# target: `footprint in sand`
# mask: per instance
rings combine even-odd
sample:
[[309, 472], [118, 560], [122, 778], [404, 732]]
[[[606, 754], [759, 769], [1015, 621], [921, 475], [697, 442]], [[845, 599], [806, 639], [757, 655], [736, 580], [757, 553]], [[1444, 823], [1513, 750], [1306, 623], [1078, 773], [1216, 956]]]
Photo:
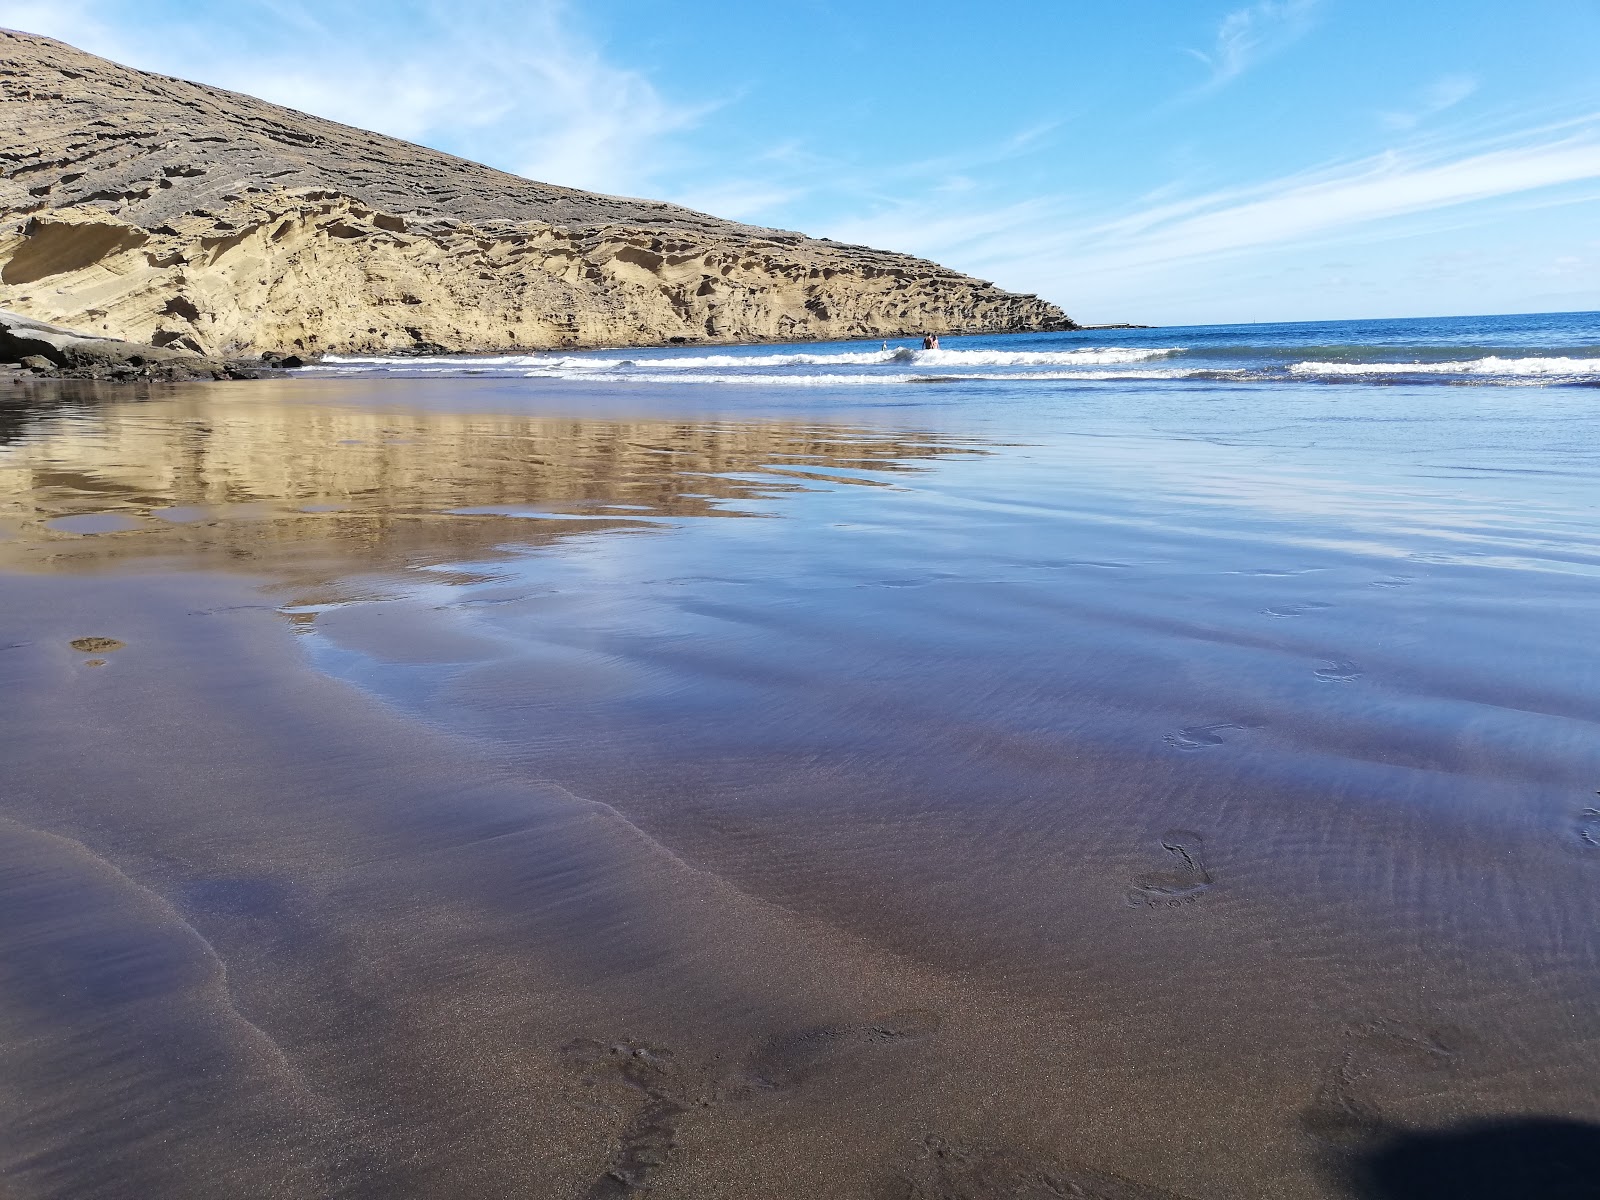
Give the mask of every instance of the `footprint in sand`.
[[1363, 673], [1354, 663], [1348, 660], [1328, 659], [1323, 667], [1315, 671], [1316, 678], [1325, 682], [1348, 683], [1360, 678]]
[[1590, 850], [1600, 850], [1600, 808], [1590, 807], [1580, 813], [1575, 824], [1575, 832], [1580, 846]]
[[1161, 839], [1162, 847], [1170, 857], [1168, 869], [1144, 875], [1134, 880], [1127, 895], [1129, 905], [1135, 907], [1176, 907], [1194, 903], [1200, 895], [1212, 887], [1214, 881], [1204, 862], [1204, 840], [1200, 834], [1185, 830], [1170, 830]]
[[891, 1013], [857, 1025], [824, 1026], [776, 1036], [759, 1048], [745, 1064], [741, 1078], [733, 1083], [732, 1095], [746, 1097], [762, 1092], [779, 1092], [793, 1089], [845, 1062], [857, 1062], [864, 1056], [881, 1050], [906, 1048], [931, 1038], [942, 1024], [938, 1014], [928, 1009], [912, 1008]]
[[1378, 1098], [1397, 1087], [1414, 1092], [1431, 1081], [1435, 1087], [1442, 1085], [1456, 1064], [1455, 1034], [1385, 1019], [1349, 1027], [1342, 1047], [1329, 1064], [1311, 1105], [1302, 1114], [1303, 1127], [1319, 1139], [1337, 1145], [1349, 1145], [1381, 1137], [1395, 1127], [1378, 1108]]
[[1220, 731], [1243, 728], [1238, 724], [1229, 722], [1219, 722], [1210, 724], [1188, 727], [1166, 734], [1164, 740], [1178, 750], [1191, 751], [1224, 745], [1226, 740], [1220, 736]]
[[1099, 1200], [1185, 1200], [1180, 1195], [1079, 1164], [1048, 1159], [1011, 1147], [956, 1142], [932, 1135], [924, 1139], [909, 1167], [899, 1168], [879, 1194], [883, 1200]]
[[653, 1178], [669, 1163], [676, 1148], [680, 1119], [693, 1108], [671, 1066], [672, 1051], [630, 1039], [607, 1043], [583, 1037], [565, 1045], [561, 1055], [569, 1067], [581, 1072], [586, 1083], [596, 1084], [607, 1078], [619, 1080], [644, 1095], [643, 1101], [619, 1136], [604, 1172], [586, 1192], [586, 1200], [622, 1200], [649, 1192]]
[[1315, 601], [1289, 603], [1272, 607], [1262, 610], [1265, 615], [1282, 618], [1292, 617], [1332, 607], [1331, 603]]
[[680, 1124], [685, 1114], [710, 1105], [713, 1099], [747, 1100], [761, 1093], [791, 1091], [814, 1076], [888, 1048], [913, 1045], [934, 1035], [942, 1021], [932, 1010], [913, 1008], [894, 1012], [859, 1025], [825, 1026], [771, 1038], [749, 1058], [731, 1087], [700, 1090], [674, 1065], [672, 1051], [629, 1038], [611, 1042], [579, 1037], [561, 1049], [562, 1060], [589, 1085], [617, 1080], [643, 1095], [643, 1101], [618, 1137], [605, 1171], [586, 1192], [586, 1200], [623, 1200], [648, 1193], [676, 1151]]

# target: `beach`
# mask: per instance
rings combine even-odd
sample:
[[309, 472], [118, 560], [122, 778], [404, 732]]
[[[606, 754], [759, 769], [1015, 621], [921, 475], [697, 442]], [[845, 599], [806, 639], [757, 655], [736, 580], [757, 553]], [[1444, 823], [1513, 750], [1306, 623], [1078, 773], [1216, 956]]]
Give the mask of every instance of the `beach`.
[[1479, 1162], [1491, 1183], [1498, 1137], [1560, 1198], [1600, 1131], [1600, 950], [1593, 933], [1600, 864], [1600, 458], [1592, 439], [1600, 317], [1324, 328], [1093, 331], [947, 340], [932, 354], [862, 344], [330, 361], [280, 378], [210, 384], [15, 383], [0, 399], [0, 676], [11, 703], [0, 741], [1, 1172], [18, 1197], [827, 1197], [890, 1200], [1417, 1197], [1402, 1180]]

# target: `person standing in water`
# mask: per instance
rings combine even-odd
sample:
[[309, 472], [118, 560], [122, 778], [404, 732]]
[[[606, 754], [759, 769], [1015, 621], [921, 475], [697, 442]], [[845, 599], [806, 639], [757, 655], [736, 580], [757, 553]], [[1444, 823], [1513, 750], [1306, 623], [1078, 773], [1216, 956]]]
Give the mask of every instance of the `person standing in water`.
[[936, 334], [930, 333], [924, 336], [922, 346], [923, 350], [935, 350], [939, 349], [939, 340]]

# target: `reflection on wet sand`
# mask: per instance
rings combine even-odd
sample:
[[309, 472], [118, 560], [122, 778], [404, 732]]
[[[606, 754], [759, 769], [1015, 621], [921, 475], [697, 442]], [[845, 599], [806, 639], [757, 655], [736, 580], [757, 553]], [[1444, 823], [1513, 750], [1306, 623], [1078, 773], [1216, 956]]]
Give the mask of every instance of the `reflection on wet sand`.
[[584, 529], [643, 526], [648, 519], [748, 515], [751, 501], [820, 483], [881, 485], [931, 459], [977, 451], [928, 434], [892, 434], [849, 426], [794, 422], [611, 420], [430, 411], [384, 412], [349, 407], [260, 401], [201, 386], [141, 399], [87, 385], [31, 405], [11, 396], [0, 464], [0, 527], [12, 535], [0, 545], [0, 566], [17, 569], [79, 569], [172, 555], [188, 566], [286, 570], [303, 579], [316, 572], [426, 565], [473, 557], [504, 541], [536, 545], [575, 530], [571, 521], [540, 528], [534, 518], [582, 518]]
[[[1152, 451], [1064, 439], [1042, 424], [1022, 449], [885, 423], [545, 415], [367, 407], [240, 385], [127, 398], [68, 394], [12, 412], [4, 427], [0, 687], [17, 700], [0, 732], [0, 1171], [15, 1197], [547, 1197], [1164, 1200], [1398, 1198], [1429, 1163], [1466, 1145], [1487, 1178], [1531, 1145], [1550, 1147], [1549, 1179], [1571, 1181], [1600, 1113], [1593, 820], [1600, 698], [1580, 637], [1594, 600], [1546, 528], [1487, 565], [1422, 558], [1472, 516], [1440, 495], [1425, 530], [1394, 522], [1379, 547], [1339, 521], [1242, 498], [1205, 509], [1146, 474], [1110, 489], [1094, 457]], [[133, 526], [73, 533], [61, 520], [119, 516]]]

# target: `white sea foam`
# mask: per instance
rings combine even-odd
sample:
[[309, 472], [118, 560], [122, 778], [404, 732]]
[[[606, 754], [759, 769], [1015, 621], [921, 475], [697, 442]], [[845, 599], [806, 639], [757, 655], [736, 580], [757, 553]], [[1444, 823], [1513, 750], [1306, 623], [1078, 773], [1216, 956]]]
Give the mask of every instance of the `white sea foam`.
[[794, 366], [847, 366], [882, 365], [897, 361], [894, 351], [874, 351], [861, 353], [745, 355], [718, 354], [678, 357], [655, 357], [632, 359], [610, 359], [588, 358], [575, 360], [583, 364], [613, 368], [626, 364], [642, 368], [685, 370], [712, 368], [764, 368]]
[[896, 374], [841, 372], [802, 375], [762, 373], [737, 374], [717, 373], [704, 374], [628, 372], [588, 372], [577, 374], [554, 370], [532, 370], [519, 373], [525, 378], [580, 380], [591, 383], [774, 386], [799, 388], [917, 383], [976, 382], [1165, 380], [1230, 376], [1236, 373], [1189, 369], [1146, 369], [1037, 372], [971, 372], [956, 374]]
[[445, 369], [461, 371], [497, 369], [568, 372], [575, 376], [618, 371], [657, 371], [749, 370], [794, 367], [908, 366], [954, 368], [1024, 366], [1094, 366], [1145, 361], [1179, 353], [1183, 348], [1087, 348], [1057, 352], [969, 350], [922, 350], [902, 347], [888, 350], [830, 353], [660, 355], [642, 352], [637, 356], [534, 354], [486, 356], [434, 356], [394, 357], [326, 355], [321, 363], [336, 367], [371, 367], [402, 371]]
[[950, 350], [910, 351], [909, 361], [918, 366], [1050, 366], [1106, 365], [1147, 361], [1183, 352], [1184, 347], [1155, 348], [1109, 347], [1056, 352], [969, 350]]
[[1450, 362], [1404, 363], [1356, 363], [1298, 362], [1288, 369], [1296, 375], [1355, 376], [1413, 375], [1418, 374], [1509, 376], [1531, 377], [1600, 375], [1600, 358], [1522, 358], [1510, 359], [1492, 356], [1480, 359]]

